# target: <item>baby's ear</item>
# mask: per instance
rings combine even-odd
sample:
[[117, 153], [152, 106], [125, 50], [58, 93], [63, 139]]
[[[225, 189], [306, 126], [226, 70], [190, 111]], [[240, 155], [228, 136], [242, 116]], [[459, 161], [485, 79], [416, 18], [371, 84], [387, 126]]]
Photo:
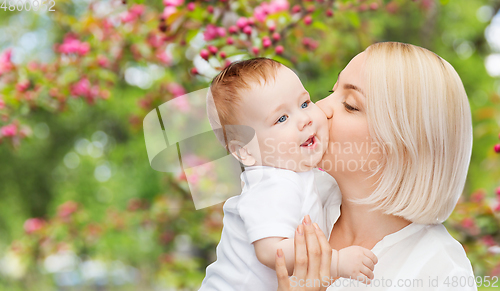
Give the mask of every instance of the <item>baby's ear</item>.
[[248, 147], [243, 143], [239, 141], [235, 140], [230, 140], [228, 146], [229, 152], [239, 161], [244, 165], [246, 166], [250, 166], [255, 165], [256, 161], [252, 154], [248, 151]]

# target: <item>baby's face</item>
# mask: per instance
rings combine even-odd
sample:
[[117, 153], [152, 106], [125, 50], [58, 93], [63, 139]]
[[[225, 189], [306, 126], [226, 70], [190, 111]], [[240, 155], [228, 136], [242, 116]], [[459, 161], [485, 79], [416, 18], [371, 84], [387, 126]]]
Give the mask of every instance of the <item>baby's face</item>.
[[298, 172], [310, 170], [318, 164], [327, 148], [328, 142], [328, 126], [326, 116], [315, 104], [310, 101], [310, 96], [295, 73], [285, 66], [281, 66], [278, 70], [275, 82], [271, 79], [263, 86], [256, 85], [252, 90], [242, 93], [242, 103], [240, 108], [241, 114], [238, 118], [241, 124], [251, 126], [256, 132], [260, 153], [261, 162], [257, 161], [257, 165], [263, 165], [292, 170]]

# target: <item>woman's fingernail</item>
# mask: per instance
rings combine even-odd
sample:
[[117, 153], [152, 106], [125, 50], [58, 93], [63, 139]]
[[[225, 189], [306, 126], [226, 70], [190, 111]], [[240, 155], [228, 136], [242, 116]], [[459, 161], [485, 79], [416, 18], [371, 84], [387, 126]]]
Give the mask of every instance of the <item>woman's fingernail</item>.
[[315, 228], [319, 230], [320, 229], [318, 225], [316, 224], [318, 223], [313, 223], [313, 225]]
[[299, 225], [297, 231], [299, 235], [303, 235], [303, 226], [301, 225]]
[[306, 215], [303, 220], [304, 224], [306, 225], [310, 225], [311, 223], [311, 221], [309, 215]]
[[283, 257], [283, 253], [282, 249], [278, 249], [277, 252], [278, 257], [281, 257], [279, 258]]

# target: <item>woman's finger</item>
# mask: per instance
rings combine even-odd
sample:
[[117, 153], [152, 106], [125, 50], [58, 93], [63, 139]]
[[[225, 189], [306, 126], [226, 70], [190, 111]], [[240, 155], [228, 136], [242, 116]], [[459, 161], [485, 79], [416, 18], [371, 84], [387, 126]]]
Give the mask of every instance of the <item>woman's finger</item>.
[[321, 255], [320, 276], [322, 280], [325, 276], [329, 279], [331, 275], [330, 272], [331, 268], [332, 250], [332, 249], [323, 232], [315, 222], [313, 225], [315, 227], [316, 231], [317, 238], [318, 238], [321, 249]]
[[278, 291], [285, 291], [289, 290], [289, 284], [288, 271], [287, 271], [285, 258], [282, 249], [278, 249], [276, 254], [275, 261], [275, 268], [278, 279]]
[[299, 279], [306, 279], [307, 271], [308, 258], [307, 254], [306, 243], [304, 235], [304, 228], [302, 224], [300, 224], [297, 229], [295, 235], [294, 241], [295, 253], [295, 257], [294, 270], [293, 274]]
[[303, 221], [306, 244], [307, 248], [308, 264], [308, 271], [307, 269], [308, 278], [318, 278], [319, 274], [320, 267], [321, 261], [321, 250], [316, 233], [315, 229], [311, 222], [309, 215], [306, 215]]
[[363, 258], [362, 262], [364, 266], [368, 267], [369, 269], [373, 271], [374, 269], [374, 263], [371, 258], [366, 257], [364, 258]]

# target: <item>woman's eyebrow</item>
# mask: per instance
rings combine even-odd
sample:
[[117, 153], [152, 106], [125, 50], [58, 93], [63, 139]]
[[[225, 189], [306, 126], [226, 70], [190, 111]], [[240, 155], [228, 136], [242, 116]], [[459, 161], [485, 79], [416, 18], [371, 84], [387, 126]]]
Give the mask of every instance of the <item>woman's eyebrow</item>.
[[353, 90], [357, 91], [363, 95], [364, 96], [365, 96], [364, 92], [358, 87], [352, 84], [344, 84], [344, 86], [343, 86], [345, 90]]
[[[353, 90], [357, 91], [363, 95], [365, 98], [365, 95], [363, 91], [358, 87], [352, 84], [344, 84], [343, 88], [345, 89], [343, 90]], [[337, 83], [338, 83], [340, 78], [340, 74], [343, 72], [341, 70], [338, 75]]]

